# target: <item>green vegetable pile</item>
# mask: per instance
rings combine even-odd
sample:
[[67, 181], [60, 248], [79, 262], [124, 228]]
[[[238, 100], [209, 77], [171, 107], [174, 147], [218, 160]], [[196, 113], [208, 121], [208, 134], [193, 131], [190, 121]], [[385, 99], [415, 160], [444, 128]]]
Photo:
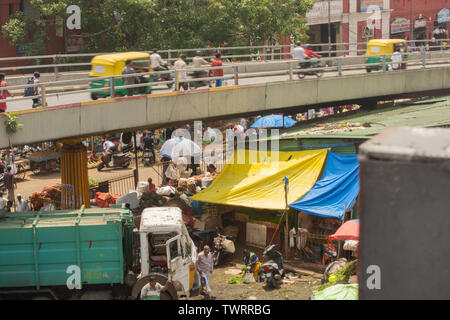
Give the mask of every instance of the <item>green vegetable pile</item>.
[[317, 290], [320, 291], [338, 283], [348, 283], [349, 280], [351, 276], [356, 274], [357, 261], [357, 259], [346, 264], [336, 273], [337, 279], [336, 281], [331, 283], [329, 282], [319, 286]]
[[239, 283], [243, 281], [243, 274], [239, 274], [239, 275], [234, 276], [228, 279], [228, 284], [234, 284]]

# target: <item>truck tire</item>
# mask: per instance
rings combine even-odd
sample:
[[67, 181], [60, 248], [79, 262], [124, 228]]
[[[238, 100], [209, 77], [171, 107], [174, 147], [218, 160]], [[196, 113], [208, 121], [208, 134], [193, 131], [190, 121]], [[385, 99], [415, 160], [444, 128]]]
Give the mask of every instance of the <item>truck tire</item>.
[[[139, 300], [141, 291], [144, 286], [149, 283], [149, 279], [151, 275], [155, 277], [157, 282], [164, 286], [168, 278], [165, 275], [157, 273], [152, 273], [150, 274], [145, 276], [139, 279], [133, 287], [132, 289], [131, 298], [134, 300]], [[161, 292], [161, 297], [160, 295], [161, 300], [178, 300], [178, 296], [176, 290], [172, 284], [170, 284], [166, 292]]]

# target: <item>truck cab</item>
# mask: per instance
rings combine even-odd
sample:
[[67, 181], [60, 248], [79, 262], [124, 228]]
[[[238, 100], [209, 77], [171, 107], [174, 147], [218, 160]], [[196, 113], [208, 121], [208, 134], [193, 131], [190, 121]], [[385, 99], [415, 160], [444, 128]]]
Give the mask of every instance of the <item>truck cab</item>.
[[143, 286], [148, 283], [150, 275], [155, 276], [160, 284], [164, 285], [166, 280], [171, 280], [172, 284], [167, 293], [161, 295], [161, 299], [177, 299], [183, 296], [187, 298], [195, 294], [199, 291], [200, 285], [199, 277], [195, 267], [197, 259], [197, 249], [193, 241], [190, 237], [182, 218], [182, 213], [180, 209], [175, 207], [155, 207], [146, 209], [142, 212], [141, 223], [138, 232], [140, 247], [140, 266], [141, 272], [136, 283], [133, 287], [132, 298], [139, 298], [140, 292]]

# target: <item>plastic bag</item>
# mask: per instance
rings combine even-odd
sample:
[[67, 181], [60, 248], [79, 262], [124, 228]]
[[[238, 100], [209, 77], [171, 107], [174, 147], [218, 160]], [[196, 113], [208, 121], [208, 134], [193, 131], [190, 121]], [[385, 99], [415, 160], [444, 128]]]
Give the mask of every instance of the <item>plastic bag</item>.
[[249, 284], [247, 283], [252, 283], [256, 282], [254, 278], [254, 275], [250, 272], [246, 272], [243, 277], [243, 283]]
[[170, 179], [174, 180], [178, 180], [180, 178], [179, 175], [179, 174], [175, 166], [171, 162], [168, 167], [165, 173], [166, 176]]

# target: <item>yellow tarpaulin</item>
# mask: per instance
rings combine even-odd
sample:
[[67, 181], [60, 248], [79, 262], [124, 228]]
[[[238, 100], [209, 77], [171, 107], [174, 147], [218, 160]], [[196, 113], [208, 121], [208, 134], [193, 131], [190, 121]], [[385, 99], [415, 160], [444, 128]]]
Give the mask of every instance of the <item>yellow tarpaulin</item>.
[[[289, 181], [288, 204], [297, 201], [313, 187], [317, 180], [327, 156], [327, 149], [306, 151], [288, 152], [278, 152], [278, 160], [271, 159], [271, 152], [267, 151], [260, 159], [256, 150], [241, 150], [240, 161], [245, 151], [246, 161], [242, 164], [236, 164], [239, 152], [233, 155], [234, 164], [227, 163], [220, 174], [208, 188], [195, 195], [190, 199], [205, 202], [219, 204], [249, 207], [261, 209], [282, 210], [286, 208], [283, 177], [287, 177]], [[255, 159], [258, 157], [257, 161], [248, 161], [248, 159]]]

